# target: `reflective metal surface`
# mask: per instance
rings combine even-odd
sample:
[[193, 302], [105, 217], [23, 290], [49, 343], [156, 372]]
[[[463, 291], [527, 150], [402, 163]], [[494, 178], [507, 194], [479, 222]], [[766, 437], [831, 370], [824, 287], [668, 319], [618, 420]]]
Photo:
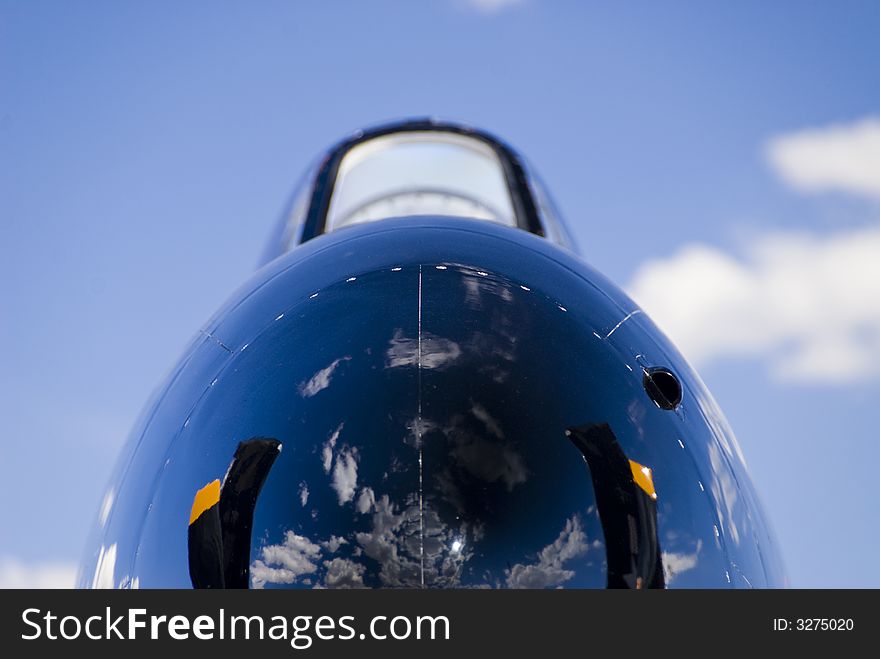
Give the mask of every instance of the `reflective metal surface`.
[[[255, 588], [424, 587], [504, 588], [613, 587], [776, 587], [784, 584], [781, 562], [729, 426], [697, 376], [651, 322], [625, 295], [570, 253], [531, 233], [479, 221], [445, 218], [407, 218], [354, 227], [317, 237], [267, 265], [206, 325], [136, 427], [101, 510], [80, 580], [82, 586], [171, 587], [249, 585]], [[242, 446], [256, 439], [278, 447], [272, 459], [248, 469], [240, 466]], [[673, 404], [646, 384], [658, 367], [675, 376], [681, 399]], [[237, 492], [244, 521], [224, 515], [224, 493]]]

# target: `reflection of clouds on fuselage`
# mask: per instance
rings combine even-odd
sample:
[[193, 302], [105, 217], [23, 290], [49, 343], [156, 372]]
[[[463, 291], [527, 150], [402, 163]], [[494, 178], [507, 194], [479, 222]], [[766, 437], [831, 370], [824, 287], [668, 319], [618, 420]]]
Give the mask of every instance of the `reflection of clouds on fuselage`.
[[[561, 532], [544, 528], [534, 544], [519, 548], [501, 564], [489, 558], [500, 550], [496, 544], [517, 520], [502, 509], [508, 496], [526, 486], [531, 474], [518, 442], [508, 438], [508, 431], [517, 436], [494, 411], [490, 400], [465, 399], [460, 411], [441, 419], [419, 415], [406, 422], [402, 444], [414, 453], [392, 454], [378, 470], [362, 447], [352, 444], [357, 429], [341, 423], [320, 444], [314, 464], [319, 474], [324, 473], [347, 522], [318, 530], [318, 525], [288, 530], [281, 543], [257, 548], [251, 570], [253, 586], [280, 585], [321, 588], [391, 587], [561, 587], [574, 578], [578, 569], [571, 563], [590, 549], [578, 513], [567, 519]], [[456, 342], [434, 337], [422, 341], [422, 368], [445, 369], [461, 358], [484, 357], [482, 349], [497, 357], [494, 361], [502, 366], [515, 359], [515, 345], [494, 331], [468, 340], [463, 351]], [[417, 343], [397, 330], [386, 353], [386, 367], [418, 367]], [[300, 485], [297, 503], [320, 501], [322, 487], [311, 481]], [[409, 474], [417, 454], [424, 460], [424, 478], [418, 485], [399, 474]]]
[[352, 500], [357, 487], [357, 468], [358, 452], [356, 448], [351, 448], [346, 445], [339, 452], [336, 457], [333, 472], [332, 485], [337, 494], [340, 505]]
[[691, 553], [665, 552], [662, 553], [662, 562], [664, 570], [665, 583], [668, 587], [676, 578], [680, 574], [696, 567], [699, 554], [702, 548], [702, 540], [697, 540], [695, 552]]
[[357, 510], [362, 514], [368, 513], [375, 505], [376, 501], [374, 491], [369, 487], [362, 488], [355, 505]]
[[[492, 328], [490, 332], [473, 331], [464, 344], [425, 331], [421, 331], [421, 340], [405, 336], [402, 329], [396, 329], [386, 352], [386, 368], [395, 368], [407, 366], [441, 370], [458, 363], [465, 358], [477, 365], [477, 371], [498, 383], [504, 383], [510, 375], [505, 365], [517, 361], [517, 333], [522, 334], [522, 327], [514, 328], [507, 308], [494, 305], [484, 305], [491, 310], [492, 317], [486, 326]], [[485, 272], [459, 266], [456, 271], [464, 275], [460, 280], [464, 289], [464, 304], [471, 309], [482, 309], [487, 297], [512, 304], [514, 300], [511, 283], [494, 277]]]
[[338, 427], [331, 434], [327, 441], [323, 444], [322, 451], [322, 464], [324, 472], [328, 474], [332, 466], [333, 450], [336, 444], [338, 438], [344, 426], [344, 423], [340, 423]]
[[331, 553], [336, 553], [340, 547], [348, 542], [345, 538], [338, 536], [332, 535], [329, 540], [321, 542], [320, 544], [322, 548]]
[[139, 589], [139, 577], [133, 578], [127, 574], [123, 576], [117, 581], [115, 575], [116, 571], [117, 549], [117, 544], [114, 543], [107, 547], [103, 545], [100, 548], [93, 577], [91, 584], [91, 588], [96, 589]]
[[301, 576], [314, 574], [318, 568], [317, 562], [321, 555], [321, 547], [308, 539], [291, 531], [287, 531], [282, 544], [264, 546], [260, 552], [261, 558], [254, 561], [250, 567], [251, 579], [254, 588], [262, 588], [266, 583], [281, 584], [292, 584]]
[[504, 435], [499, 424], [488, 412], [483, 406], [478, 403], [473, 403], [471, 410], [472, 414], [483, 423], [488, 431], [499, 439], [503, 439]]
[[736, 520], [745, 520], [744, 511], [738, 510], [739, 490], [724, 460], [720, 449], [716, 443], [710, 443], [708, 449], [710, 464], [712, 468], [709, 476], [710, 490], [715, 501], [722, 530], [736, 546], [740, 544], [740, 530]]
[[423, 332], [421, 339], [405, 337], [401, 329], [397, 329], [389, 343], [389, 347], [386, 352], [386, 368], [393, 368], [411, 366], [417, 366], [423, 369], [441, 369], [455, 362], [461, 356], [461, 347], [453, 341], [433, 335], [429, 332]]
[[372, 527], [370, 531], [356, 534], [356, 541], [362, 548], [365, 555], [380, 564], [379, 578], [381, 585], [388, 587], [417, 586], [421, 585], [421, 575], [419, 533], [420, 529], [418, 504], [410, 496], [403, 511], [397, 513], [397, 506], [392, 503], [387, 495], [382, 495], [375, 503], [372, 510]]
[[[491, 486], [501, 486], [507, 494], [528, 480], [529, 472], [524, 458], [513, 443], [506, 439], [500, 423], [483, 405], [472, 401], [469, 413], [455, 415], [444, 425], [429, 423], [433, 430], [422, 435], [430, 463], [443, 465], [438, 469], [434, 469], [428, 478], [433, 490], [425, 496], [430, 505], [451, 506], [456, 517], [467, 521], [473, 533], [481, 528], [486, 517], [491, 514], [490, 496]], [[442, 454], [443, 459], [431, 461], [430, 456]]]
[[[344, 424], [340, 424], [323, 445], [321, 456], [322, 466], [325, 474], [330, 474], [332, 467], [331, 487], [336, 491], [339, 503], [341, 505], [352, 500], [357, 488], [358, 450], [345, 444], [337, 451], [334, 450]], [[306, 490], [306, 500], [308, 495]]]
[[101, 545], [91, 586], [94, 589], [112, 589], [116, 587], [115, 578], [115, 568], [117, 549], [116, 542], [108, 547]]
[[630, 427], [634, 429], [638, 436], [639, 440], [646, 441], [646, 428], [645, 419], [649, 409], [644, 401], [633, 399], [626, 407], [627, 416], [631, 423]]
[[480, 533], [470, 532], [467, 523], [461, 521], [455, 529], [443, 522], [436, 510], [427, 505], [420, 507], [417, 492], [407, 496], [402, 507], [392, 502], [388, 494], [377, 496], [372, 487], [362, 487], [353, 505], [358, 514], [368, 520], [367, 530], [352, 533], [349, 537], [331, 536], [329, 540], [315, 541], [288, 530], [281, 544], [264, 546], [251, 566], [251, 577], [254, 588], [261, 588], [268, 584], [342, 588], [365, 587], [364, 578], [373, 575], [381, 587], [455, 587], [461, 585], [462, 567], [473, 555], [472, 545], [481, 537]]
[[372, 505], [371, 531], [356, 534], [356, 538], [365, 555], [380, 564], [379, 579], [383, 587], [418, 587], [424, 585], [432, 587], [459, 587], [462, 567], [472, 555], [466, 523], [461, 522], [458, 529], [452, 529], [442, 521], [434, 508], [426, 507], [421, 511], [416, 495], [408, 497], [403, 509], [399, 511], [386, 494], [382, 496]]
[[[487, 483], [502, 483], [508, 492], [528, 480], [528, 471], [524, 459], [514, 446], [505, 440], [500, 424], [479, 404], [473, 404], [469, 415], [455, 415], [442, 431], [449, 446], [449, 454], [453, 459], [451, 465], [457, 473], [452, 473], [459, 481], [464, 474]], [[489, 438], [486, 431], [495, 437]]]
[[299, 393], [305, 398], [312, 397], [329, 386], [334, 372], [342, 362], [351, 360], [351, 356], [344, 356], [333, 361], [331, 364], [315, 373], [308, 381], [301, 383], [298, 387]]
[[261, 558], [254, 561], [250, 566], [251, 582], [254, 588], [262, 588], [267, 584], [293, 584], [298, 581], [304, 585], [311, 585], [314, 575], [323, 571], [321, 578], [317, 580], [315, 587], [363, 587], [362, 577], [364, 568], [344, 559], [332, 559], [322, 560], [325, 556], [334, 554], [344, 545], [348, 544], [347, 539], [337, 536], [331, 536], [328, 540], [316, 543], [291, 531], [287, 531], [281, 544], [264, 546], [260, 552]]
[[502, 326], [498, 325], [495, 332], [490, 334], [474, 330], [464, 345], [464, 353], [470, 357], [478, 373], [489, 378], [497, 384], [504, 384], [509, 379], [511, 371], [508, 366], [517, 360], [515, 337], [506, 335]]
[[460, 267], [455, 269], [464, 276], [462, 280], [465, 291], [465, 304], [472, 309], [481, 309], [483, 305], [483, 296], [489, 296], [501, 299], [506, 302], [512, 302], [513, 296], [510, 285], [491, 276], [486, 272], [464, 267]]
[[320, 587], [341, 589], [350, 588], [365, 588], [363, 577], [366, 567], [349, 559], [341, 558], [335, 558], [323, 563], [326, 570], [324, 582]]
[[[464, 291], [464, 306], [482, 313], [491, 312], [491, 317], [484, 327], [492, 329], [488, 332], [474, 331], [463, 345], [464, 352], [477, 366], [478, 372], [489, 377], [498, 384], [504, 383], [510, 375], [507, 365], [517, 360], [517, 332], [513, 331], [510, 307], [514, 300], [512, 285], [509, 281], [499, 279], [485, 272], [462, 267], [456, 270], [464, 276], [461, 280]], [[493, 304], [486, 304], [486, 297], [492, 300]], [[498, 300], [508, 304], [497, 305]], [[520, 334], [523, 327], [518, 327]]]
[[514, 565], [505, 572], [507, 588], [539, 588], [560, 587], [577, 573], [565, 567], [568, 562], [586, 553], [589, 549], [586, 535], [582, 529], [580, 518], [575, 514], [565, 522], [565, 526], [555, 541], [545, 547], [538, 553], [537, 561], [528, 564], [520, 563]]

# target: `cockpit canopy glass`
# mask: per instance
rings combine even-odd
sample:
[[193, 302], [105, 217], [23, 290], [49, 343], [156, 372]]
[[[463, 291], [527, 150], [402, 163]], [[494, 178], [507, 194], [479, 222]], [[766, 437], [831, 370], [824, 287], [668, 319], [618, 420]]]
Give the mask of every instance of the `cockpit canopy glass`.
[[465, 135], [439, 131], [413, 131], [388, 134], [358, 144], [347, 152], [340, 163], [331, 198], [325, 230], [330, 231], [346, 226], [392, 217], [439, 215], [475, 218], [516, 226], [516, 218], [502, 163], [490, 145]]

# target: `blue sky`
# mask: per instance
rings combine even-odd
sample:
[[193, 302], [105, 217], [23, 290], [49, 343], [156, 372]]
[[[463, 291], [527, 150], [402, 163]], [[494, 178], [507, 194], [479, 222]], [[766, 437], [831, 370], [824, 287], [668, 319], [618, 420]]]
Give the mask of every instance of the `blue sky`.
[[0, 373], [0, 492], [5, 520], [0, 536], [0, 585], [63, 582], [77, 560], [120, 445], [144, 402], [195, 330], [253, 270], [265, 241], [303, 168], [327, 145], [362, 125], [409, 115], [433, 115], [470, 122], [502, 135], [526, 155], [546, 179], [589, 262], [633, 294], [692, 358], [731, 421], [776, 528], [794, 586], [880, 586], [880, 569], [871, 558], [880, 540], [872, 487], [880, 452], [875, 421], [880, 394], [880, 91], [875, 70], [880, 57], [880, 5], [874, 2], [606, 3], [491, 0], [435, 0], [423, 2], [228, 3], [0, 2], [0, 340], [6, 351]]

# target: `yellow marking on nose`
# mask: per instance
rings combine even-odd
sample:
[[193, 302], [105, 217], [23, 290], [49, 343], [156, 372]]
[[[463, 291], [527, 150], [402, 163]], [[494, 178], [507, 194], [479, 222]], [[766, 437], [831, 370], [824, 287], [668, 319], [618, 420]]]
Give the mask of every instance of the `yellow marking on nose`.
[[196, 492], [194, 499], [189, 522], [190, 526], [206, 511], [219, 502], [220, 496], [220, 482], [219, 479], [211, 482]]
[[657, 497], [654, 485], [651, 469], [630, 459], [629, 462], [634, 482], [647, 494], [656, 501]]

